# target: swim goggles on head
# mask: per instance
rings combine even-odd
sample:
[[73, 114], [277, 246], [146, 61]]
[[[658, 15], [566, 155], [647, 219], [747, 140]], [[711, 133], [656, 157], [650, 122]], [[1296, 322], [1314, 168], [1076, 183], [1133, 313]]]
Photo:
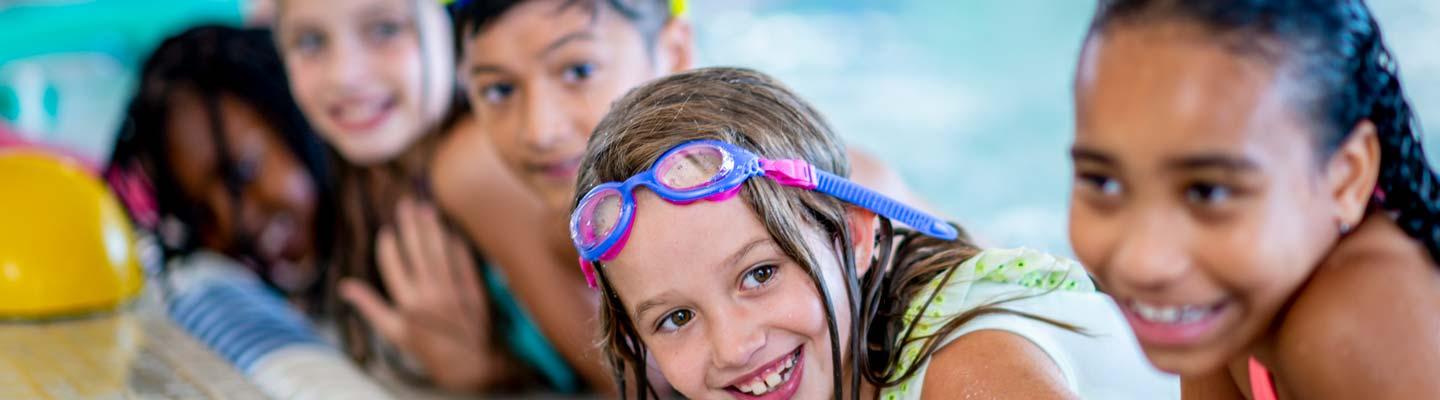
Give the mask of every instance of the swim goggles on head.
[[934, 237], [950, 240], [957, 238], [957, 230], [946, 222], [838, 176], [817, 168], [800, 159], [773, 160], [762, 158], [747, 150], [724, 142], [709, 140], [694, 140], [677, 145], [666, 152], [648, 169], [622, 182], [610, 182], [594, 187], [581, 199], [573, 212], [570, 223], [571, 238], [580, 255], [580, 262], [588, 284], [595, 289], [596, 283], [593, 262], [610, 260], [619, 254], [628, 238], [636, 207], [633, 190], [642, 185], [672, 204], [687, 204], [698, 200], [721, 201], [734, 196], [748, 179], [763, 175], [782, 185], [817, 191], [910, 226], [918, 231]]

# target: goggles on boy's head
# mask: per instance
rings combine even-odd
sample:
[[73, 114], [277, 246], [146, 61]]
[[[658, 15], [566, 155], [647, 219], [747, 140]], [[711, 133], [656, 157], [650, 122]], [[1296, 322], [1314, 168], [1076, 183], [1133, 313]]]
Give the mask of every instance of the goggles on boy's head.
[[738, 193], [742, 183], [756, 176], [766, 176], [782, 185], [814, 190], [867, 209], [879, 215], [904, 223], [927, 235], [949, 240], [955, 239], [958, 234], [955, 228], [944, 221], [863, 187], [844, 178], [819, 169], [800, 159], [773, 160], [762, 158], [747, 150], [724, 142], [712, 140], [694, 140], [677, 145], [666, 152], [648, 169], [622, 182], [610, 182], [594, 187], [581, 199], [572, 214], [570, 225], [571, 238], [580, 255], [580, 263], [590, 287], [596, 288], [595, 273], [592, 262], [609, 260], [618, 255], [628, 238], [636, 206], [633, 190], [642, 185], [672, 204], [687, 204], [699, 200], [722, 201]]

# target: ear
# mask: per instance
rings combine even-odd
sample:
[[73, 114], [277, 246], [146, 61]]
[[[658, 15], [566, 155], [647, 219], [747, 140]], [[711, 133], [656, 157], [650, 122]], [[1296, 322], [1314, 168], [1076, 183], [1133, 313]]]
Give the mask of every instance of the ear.
[[879, 219], [874, 213], [864, 208], [846, 205], [846, 211], [847, 227], [851, 235], [851, 240], [849, 244], [852, 248], [856, 263], [856, 276], [863, 276], [869, 271], [876, 249], [875, 233], [879, 228]]
[[1338, 223], [1354, 227], [1362, 218], [1376, 187], [1380, 165], [1380, 146], [1375, 125], [1367, 120], [1363, 120], [1354, 127], [1347, 138], [1333, 154], [1327, 164], [1325, 173], [1331, 199], [1336, 206]]
[[661, 28], [656, 36], [655, 51], [657, 72], [666, 75], [687, 70], [693, 66], [694, 54], [694, 44], [692, 32], [692, 26], [688, 20], [678, 17], [672, 17]]

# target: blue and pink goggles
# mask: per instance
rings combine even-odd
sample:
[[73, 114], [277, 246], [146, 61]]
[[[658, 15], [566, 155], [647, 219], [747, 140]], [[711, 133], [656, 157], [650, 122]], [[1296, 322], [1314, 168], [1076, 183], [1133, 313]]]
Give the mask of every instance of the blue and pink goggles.
[[764, 175], [782, 185], [814, 190], [867, 209], [877, 214], [905, 224], [925, 234], [950, 241], [957, 237], [957, 230], [948, 223], [843, 178], [819, 169], [800, 159], [776, 160], [764, 159], [743, 148], [715, 140], [694, 140], [677, 145], [662, 155], [651, 168], [622, 182], [610, 182], [597, 186], [581, 199], [571, 216], [570, 227], [571, 238], [580, 255], [580, 263], [590, 288], [596, 288], [596, 277], [592, 261], [609, 261], [619, 254], [628, 238], [636, 206], [632, 190], [642, 185], [672, 204], [687, 204], [698, 200], [721, 201], [734, 197], [747, 179]]

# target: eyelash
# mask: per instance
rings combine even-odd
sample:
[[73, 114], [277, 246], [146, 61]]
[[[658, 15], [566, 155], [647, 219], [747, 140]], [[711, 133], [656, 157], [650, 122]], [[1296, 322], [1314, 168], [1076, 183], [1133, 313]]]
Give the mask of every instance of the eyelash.
[[1077, 184], [1086, 186], [1099, 195], [1107, 197], [1119, 195], [1124, 189], [1119, 180], [1105, 174], [1088, 172], [1077, 172], [1076, 175]]
[[[745, 271], [741, 277], [741, 288], [745, 290], [752, 290], [767, 286], [775, 281], [780, 268], [775, 264], [761, 264]], [[673, 332], [688, 324], [694, 317], [694, 311], [686, 309], [679, 309], [665, 314], [659, 319], [654, 328], [656, 332]], [[746, 283], [752, 279], [756, 282], [754, 286], [747, 288]], [[757, 276], [761, 273], [768, 273], [768, 277], [762, 279]], [[676, 322], [677, 317], [683, 321]]]
[[515, 89], [514, 85], [502, 82], [487, 85], [480, 88], [480, 96], [487, 102], [493, 104], [498, 104], [509, 98], [513, 93]]
[[[680, 309], [668, 313], [661, 317], [655, 328], [655, 332], [673, 332], [688, 324], [694, 317], [694, 312], [687, 309]], [[675, 318], [686, 314], [689, 317], [685, 317], [683, 322], [680, 322], [673, 327], [665, 326], [674, 322]]]
[[1186, 186], [1184, 192], [1187, 201], [1197, 205], [1210, 207], [1219, 206], [1228, 201], [1232, 200], [1239, 192], [1233, 187], [1229, 185], [1200, 181], [1202, 182], [1193, 182]]
[[[742, 273], [740, 285], [742, 290], [752, 290], [767, 286], [773, 282], [779, 271], [779, 267], [774, 264], [760, 264]], [[765, 277], [763, 281], [756, 277], [761, 271], [768, 271], [768, 277]], [[754, 279], [756, 283], [753, 287], [746, 287], [748, 282]]]

